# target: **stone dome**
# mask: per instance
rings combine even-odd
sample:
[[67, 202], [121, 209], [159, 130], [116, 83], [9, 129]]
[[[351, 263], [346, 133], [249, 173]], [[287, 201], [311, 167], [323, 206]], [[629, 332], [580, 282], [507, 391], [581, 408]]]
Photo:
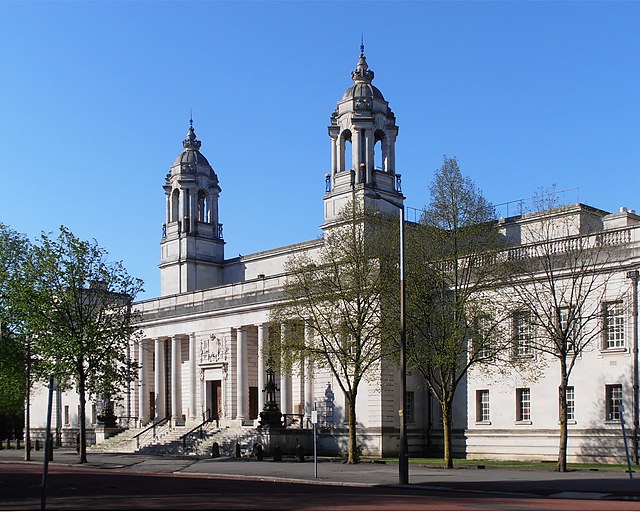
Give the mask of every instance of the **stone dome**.
[[369, 69], [364, 52], [364, 47], [362, 44], [361, 49], [361, 53], [356, 68], [352, 73], [352, 77], [354, 84], [347, 89], [343, 95], [342, 100], [345, 100], [357, 98], [365, 98], [376, 99], [384, 101], [384, 97], [379, 89], [371, 84], [374, 77], [374, 72]]
[[195, 164], [210, 167], [208, 160], [206, 158], [200, 151], [191, 149], [187, 149], [177, 156], [172, 166], [186, 165]]
[[182, 143], [185, 150], [177, 156], [172, 165], [170, 175], [188, 174], [192, 173], [203, 174], [211, 174], [215, 177], [215, 172], [204, 155], [199, 150], [201, 146], [201, 141], [197, 139], [191, 120], [191, 123], [186, 139]]
[[384, 97], [379, 89], [371, 84], [362, 82], [363, 83], [355, 83], [345, 91], [343, 95], [342, 100], [346, 100], [351, 99], [358, 97], [362, 97], [378, 99], [384, 101]]

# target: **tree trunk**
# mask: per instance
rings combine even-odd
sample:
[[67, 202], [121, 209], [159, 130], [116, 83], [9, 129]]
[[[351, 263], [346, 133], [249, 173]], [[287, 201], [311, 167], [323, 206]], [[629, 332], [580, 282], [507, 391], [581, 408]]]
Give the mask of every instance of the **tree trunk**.
[[441, 403], [443, 434], [444, 462], [444, 467], [448, 469], [453, 468], [452, 435], [451, 431], [452, 427], [452, 413], [450, 400], [441, 401]]
[[566, 369], [565, 365], [562, 365], [563, 374], [559, 388], [559, 395], [558, 399], [559, 407], [559, 414], [560, 432], [558, 458], [556, 471], [561, 472], [567, 472], [567, 448], [568, 442], [567, 405], [566, 394], [567, 384]]
[[26, 387], [25, 414], [25, 446], [24, 461], [31, 461], [31, 454], [30, 447], [31, 449], [30, 418], [30, 407], [31, 371], [31, 361], [30, 340], [27, 343]]
[[357, 446], [356, 421], [356, 395], [354, 394], [351, 396], [347, 397], [348, 417], [349, 440], [348, 451], [348, 458], [347, 462], [350, 464], [359, 463], [359, 455]]
[[78, 463], [82, 464], [87, 462], [86, 449], [86, 416], [85, 412], [86, 408], [86, 400], [85, 379], [84, 375], [80, 375], [78, 386], [80, 407], [79, 421], [80, 425], [79, 444], [79, 454]]

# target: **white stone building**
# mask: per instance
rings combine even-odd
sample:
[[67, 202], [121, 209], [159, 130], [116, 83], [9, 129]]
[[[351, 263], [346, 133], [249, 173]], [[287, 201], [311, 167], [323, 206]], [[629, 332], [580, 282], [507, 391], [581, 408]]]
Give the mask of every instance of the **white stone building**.
[[[210, 418], [233, 428], [252, 429], [263, 407], [266, 367], [262, 349], [268, 338], [271, 310], [286, 278], [284, 264], [293, 253], [318, 251], [324, 240], [319, 239], [230, 259], [224, 257], [224, 241], [218, 199], [222, 189], [216, 174], [202, 152], [192, 125], [183, 143], [184, 151], [178, 155], [165, 178], [166, 216], [164, 220], [160, 262], [161, 296], [135, 304], [142, 315], [143, 342], [133, 348], [133, 357], [140, 365], [138, 379], [125, 390], [115, 410], [125, 426], [138, 429], [164, 419], [177, 432], [184, 432]], [[496, 380], [473, 370], [458, 389], [453, 421], [456, 454], [477, 458], [550, 459], [557, 453], [558, 429], [557, 378], [551, 365], [534, 381], [515, 373]], [[323, 230], [330, 229], [350, 199], [395, 214], [393, 206], [370, 197], [372, 192], [398, 204], [404, 202], [395, 165], [395, 144], [398, 131], [395, 116], [381, 92], [371, 84], [374, 76], [361, 52], [350, 86], [339, 101], [329, 124], [331, 173], [326, 175]], [[622, 438], [612, 403], [622, 397], [637, 426], [637, 307], [616, 308], [615, 345], [609, 346], [607, 323], [602, 345], [582, 354], [572, 376], [570, 451], [571, 459], [621, 454]], [[342, 451], [346, 445], [345, 401], [332, 375], [303, 363], [290, 374], [278, 375], [280, 409], [297, 428], [308, 427], [311, 410], [316, 403], [322, 427], [321, 444], [327, 452]], [[640, 218], [632, 212], [610, 214], [580, 204], [565, 210], [576, 232], [602, 232], [618, 251], [615, 265], [603, 271], [612, 272], [610, 296], [630, 307], [636, 299], [634, 282], [625, 275], [640, 266]], [[359, 436], [365, 453], [384, 455], [397, 454], [399, 431], [398, 411], [399, 379], [393, 365], [384, 364], [360, 389], [357, 409]], [[407, 414], [410, 451], [414, 454], [438, 454], [441, 445], [439, 408], [418, 376], [408, 376]], [[54, 408], [54, 426], [66, 443], [77, 433], [77, 397], [72, 393], [57, 393]], [[501, 230], [514, 249], [530, 247], [540, 213], [501, 219]], [[44, 426], [44, 391], [33, 399], [32, 420], [35, 428]], [[381, 153], [382, 168], [373, 166], [376, 153]], [[95, 408], [88, 425], [96, 425]]]

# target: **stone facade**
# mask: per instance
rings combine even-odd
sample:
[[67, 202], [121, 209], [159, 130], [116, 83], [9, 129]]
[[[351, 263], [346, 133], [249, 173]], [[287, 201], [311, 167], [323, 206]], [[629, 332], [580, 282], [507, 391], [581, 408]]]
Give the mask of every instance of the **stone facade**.
[[[125, 389], [115, 409], [123, 428], [146, 425], [167, 417], [172, 425], [192, 427], [211, 417], [234, 427], [254, 425], [263, 406], [267, 362], [263, 356], [270, 329], [279, 332], [280, 326], [270, 324], [270, 311], [281, 298], [287, 258], [300, 253], [316, 254], [324, 243], [319, 239], [230, 259], [224, 258], [224, 239], [217, 202], [222, 190], [215, 172], [200, 150], [201, 145], [191, 124], [181, 152], [165, 178], [166, 208], [160, 258], [161, 296], [134, 305], [142, 314], [143, 341], [131, 347], [132, 358], [139, 364], [138, 378]], [[577, 233], [591, 233], [617, 250], [610, 266], [599, 270], [610, 277], [608, 295], [626, 306], [619, 311], [619, 336], [614, 347], [596, 343], [580, 356], [571, 378], [572, 398], [569, 444], [570, 460], [621, 458], [622, 438], [616, 414], [611, 412], [612, 401], [622, 400], [628, 412], [628, 424], [637, 427], [637, 308], [636, 282], [626, 276], [640, 265], [640, 217], [629, 211], [612, 214], [583, 205], [572, 205], [558, 214], [574, 231], [553, 234], [560, 245]], [[558, 437], [557, 369], [550, 363], [536, 375], [508, 372], [496, 377], [473, 370], [459, 387], [454, 407], [454, 452], [468, 457], [540, 460], [556, 457]], [[404, 202], [395, 165], [396, 119], [382, 93], [372, 84], [373, 76], [362, 50], [350, 85], [330, 119], [331, 173], [326, 175], [323, 230], [332, 229], [342, 208], [351, 201], [397, 215], [390, 203]], [[319, 410], [321, 447], [327, 454], [344, 451], [347, 441], [344, 397], [333, 375], [302, 361], [287, 374], [277, 375], [279, 407], [296, 429], [308, 429], [311, 410]], [[365, 453], [381, 456], [397, 454], [399, 434], [399, 379], [395, 364], [383, 361], [359, 390], [358, 415], [359, 440]], [[411, 454], [432, 455], [440, 452], [441, 432], [438, 405], [418, 375], [408, 375], [408, 439]], [[500, 219], [500, 229], [514, 257], [526, 257], [529, 248], [539, 242], [542, 213]], [[54, 427], [64, 442], [71, 443], [77, 429], [77, 397], [73, 392], [55, 393]], [[40, 388], [33, 397], [32, 421], [37, 430], [44, 426], [46, 392]], [[95, 406], [89, 408], [88, 425], [95, 425]], [[491, 293], [509, 295], [506, 285]], [[373, 164], [380, 153], [382, 165]], [[545, 356], [531, 355], [539, 363]]]

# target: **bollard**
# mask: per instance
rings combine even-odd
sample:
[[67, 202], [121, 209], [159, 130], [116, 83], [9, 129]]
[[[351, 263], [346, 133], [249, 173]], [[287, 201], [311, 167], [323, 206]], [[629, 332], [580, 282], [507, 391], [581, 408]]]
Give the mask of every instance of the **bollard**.
[[16, 440], [16, 450], [20, 450], [21, 446], [20, 448], [20, 440], [18, 437]]
[[11, 449], [11, 445], [10, 440], [11, 439], [7, 438], [6, 443], [6, 447], [7, 449]]
[[298, 444], [295, 449], [296, 453], [296, 458], [298, 462], [305, 462], [304, 449], [302, 445]]
[[35, 441], [35, 450], [38, 451], [40, 450], [40, 441], [41, 440], [37, 439]]
[[241, 448], [240, 443], [236, 443], [235, 446], [235, 457], [236, 459], [240, 459], [241, 457]]
[[220, 457], [220, 453], [219, 444], [216, 442], [214, 442], [212, 446], [212, 458], [216, 458]]
[[253, 453], [257, 461], [263, 461], [263, 457], [264, 458], [262, 445], [256, 442], [253, 446]]
[[274, 446], [273, 454], [273, 458], [274, 462], [282, 462], [283, 458], [282, 457], [282, 451], [279, 445]]

